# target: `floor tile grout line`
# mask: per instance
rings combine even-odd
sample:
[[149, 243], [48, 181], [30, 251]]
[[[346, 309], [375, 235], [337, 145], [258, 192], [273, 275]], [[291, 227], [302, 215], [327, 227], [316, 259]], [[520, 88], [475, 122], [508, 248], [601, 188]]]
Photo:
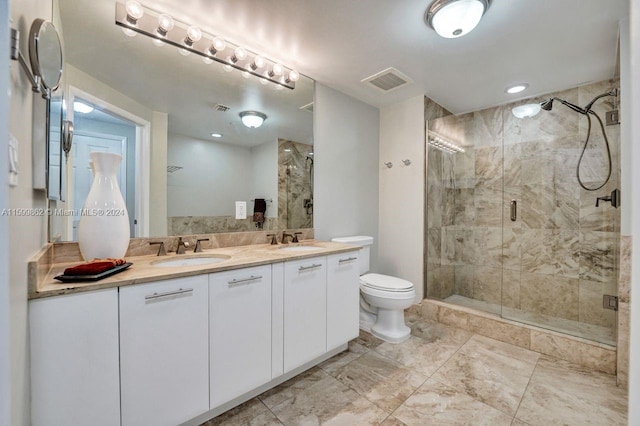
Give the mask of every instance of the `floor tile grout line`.
[[517, 415], [523, 400], [528, 390], [539, 363], [541, 357], [538, 357], [538, 358], [530, 376], [526, 387], [521, 397], [520, 398], [518, 405], [515, 411], [514, 416], [512, 420], [512, 424], [516, 419]]
[[267, 409], [276, 419], [277, 420], [284, 426], [286, 426], [286, 425], [283, 420], [276, 415], [260, 398], [256, 397]]

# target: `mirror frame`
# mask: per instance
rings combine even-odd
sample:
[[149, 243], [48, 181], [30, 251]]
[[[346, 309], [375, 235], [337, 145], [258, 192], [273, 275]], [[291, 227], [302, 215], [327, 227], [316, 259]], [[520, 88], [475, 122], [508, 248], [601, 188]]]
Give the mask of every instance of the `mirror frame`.
[[[29, 40], [29, 53], [32, 71], [34, 75], [38, 78], [40, 84], [44, 90], [46, 95], [58, 89], [61, 80], [64, 61], [60, 37], [57, 30], [52, 22], [39, 18], [34, 20], [30, 29]], [[41, 41], [44, 30], [49, 27], [53, 29], [53, 33], [57, 42], [58, 54], [60, 65], [55, 83], [47, 81], [43, 76], [42, 57], [41, 58], [42, 45]]]

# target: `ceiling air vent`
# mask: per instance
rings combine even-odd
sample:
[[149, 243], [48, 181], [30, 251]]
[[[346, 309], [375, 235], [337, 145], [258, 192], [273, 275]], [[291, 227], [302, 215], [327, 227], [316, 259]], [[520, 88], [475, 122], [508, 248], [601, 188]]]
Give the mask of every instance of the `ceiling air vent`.
[[362, 80], [362, 82], [371, 85], [377, 89], [386, 92], [393, 90], [413, 82], [409, 77], [394, 68], [389, 68]]
[[212, 108], [216, 111], [222, 112], [226, 112], [231, 109], [229, 108], [231, 107], [222, 104], [217, 104]]
[[300, 110], [308, 111], [309, 112], [313, 113], [314, 105], [314, 103], [312, 102], [310, 103], [305, 105], [301, 107], [300, 106]]

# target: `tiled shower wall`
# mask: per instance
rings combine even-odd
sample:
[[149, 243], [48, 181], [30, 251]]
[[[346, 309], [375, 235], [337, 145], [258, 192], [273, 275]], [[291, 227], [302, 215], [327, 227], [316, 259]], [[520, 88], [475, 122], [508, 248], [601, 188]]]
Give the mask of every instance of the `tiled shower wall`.
[[[602, 189], [592, 192], [581, 189], [576, 178], [576, 167], [587, 130], [587, 119], [556, 102], [551, 112], [542, 111], [534, 118], [516, 119], [510, 111], [515, 106], [557, 96], [575, 104], [584, 105], [597, 95], [620, 85], [615, 81], [605, 81], [537, 98], [458, 116], [452, 116], [430, 121], [429, 128], [458, 142], [465, 147], [465, 153], [447, 154], [430, 147], [428, 155], [427, 188], [428, 244], [427, 297], [444, 299], [455, 294], [513, 309], [512, 313], [524, 312], [577, 321], [613, 329], [616, 321], [615, 311], [602, 309], [602, 294], [617, 294], [617, 252], [619, 245], [619, 211], [606, 204], [596, 209], [595, 197], [607, 195], [619, 185], [619, 126], [605, 126], [612, 147], [613, 171], [610, 182]], [[606, 178], [606, 155], [599, 125], [593, 118], [591, 140], [581, 168], [581, 179], [590, 187]], [[613, 107], [611, 97], [597, 102], [594, 108], [601, 116]], [[518, 203], [518, 219], [513, 223], [509, 217], [509, 204], [512, 199]]]
[[313, 226], [313, 184], [312, 180], [313, 166], [313, 153], [313, 146], [301, 143], [279, 139], [278, 144], [278, 220], [280, 229], [301, 228], [309, 228]]

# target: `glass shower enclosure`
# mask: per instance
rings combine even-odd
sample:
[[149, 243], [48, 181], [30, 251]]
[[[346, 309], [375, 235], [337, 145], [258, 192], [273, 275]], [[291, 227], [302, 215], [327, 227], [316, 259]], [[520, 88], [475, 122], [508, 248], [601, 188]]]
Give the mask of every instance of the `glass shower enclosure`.
[[[532, 118], [516, 118], [512, 112], [513, 107], [557, 97], [576, 105], [586, 105], [596, 96], [619, 86], [618, 80], [608, 80], [541, 97], [457, 116], [448, 116], [428, 122], [427, 205], [427, 297], [492, 313], [513, 320], [612, 345], [616, 339], [616, 311], [603, 308], [604, 295], [617, 295], [620, 211], [604, 200], [596, 207], [596, 198], [607, 196], [620, 186], [620, 125], [606, 125], [605, 130], [611, 150], [612, 169], [608, 182], [597, 191], [583, 190], [578, 181], [577, 168], [588, 130], [588, 119], [557, 101], [550, 111], [543, 110]], [[608, 160], [604, 137], [594, 117], [591, 134], [580, 165], [580, 178], [587, 188], [597, 188], [607, 179]], [[606, 112], [617, 108], [617, 98], [610, 96], [598, 100], [592, 108], [604, 120]]]

